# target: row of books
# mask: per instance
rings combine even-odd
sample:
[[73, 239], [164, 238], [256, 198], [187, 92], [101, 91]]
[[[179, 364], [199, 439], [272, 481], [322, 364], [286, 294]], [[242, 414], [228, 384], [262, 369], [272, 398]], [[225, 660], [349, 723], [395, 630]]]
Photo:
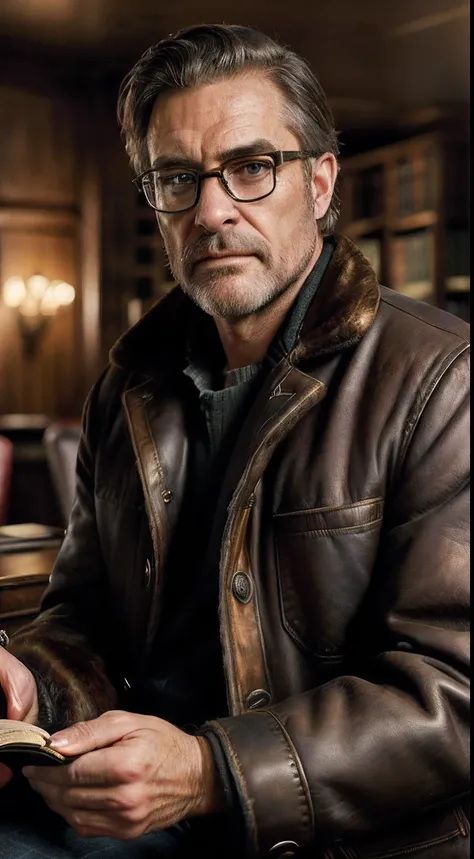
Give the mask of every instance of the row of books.
[[425, 210], [429, 210], [437, 208], [438, 186], [438, 158], [434, 148], [424, 152], [416, 152], [409, 158], [398, 160], [395, 165], [396, 207], [397, 216], [401, 217]]
[[[393, 288], [405, 291], [404, 287], [409, 284], [427, 284], [431, 288], [433, 277], [433, 235], [431, 230], [425, 229], [394, 236], [391, 255], [391, 284]], [[420, 286], [418, 292], [424, 291]], [[430, 291], [427, 285], [426, 292]]]
[[[395, 213], [398, 218], [422, 211], [436, 209], [438, 205], [439, 159], [434, 148], [424, 151], [415, 152], [409, 157], [400, 159], [394, 164], [395, 178]], [[376, 217], [384, 212], [384, 169], [382, 164], [361, 171], [354, 177], [353, 196], [353, 218], [356, 220]]]

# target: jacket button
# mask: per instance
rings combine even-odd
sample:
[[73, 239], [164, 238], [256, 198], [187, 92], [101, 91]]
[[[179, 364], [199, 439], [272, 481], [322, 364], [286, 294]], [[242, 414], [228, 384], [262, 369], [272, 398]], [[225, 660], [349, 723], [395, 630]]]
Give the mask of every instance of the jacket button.
[[263, 707], [269, 704], [271, 699], [270, 693], [266, 690], [262, 689], [258, 689], [251, 692], [248, 696], [246, 700], [246, 705], [249, 710], [256, 709]]
[[299, 846], [296, 842], [292, 841], [285, 841], [275, 844], [269, 851], [268, 856], [270, 856], [274, 859], [284, 859], [296, 856], [299, 851]]
[[147, 588], [150, 586], [151, 580], [151, 569], [152, 571], [151, 563], [149, 559], [147, 559], [145, 565], [145, 584]]
[[165, 504], [167, 504], [171, 501], [172, 497], [173, 494], [171, 490], [167, 489], [162, 491], [162, 497]]
[[232, 592], [235, 598], [241, 603], [246, 604], [251, 600], [253, 589], [251, 578], [247, 573], [240, 571], [235, 573], [232, 582]]

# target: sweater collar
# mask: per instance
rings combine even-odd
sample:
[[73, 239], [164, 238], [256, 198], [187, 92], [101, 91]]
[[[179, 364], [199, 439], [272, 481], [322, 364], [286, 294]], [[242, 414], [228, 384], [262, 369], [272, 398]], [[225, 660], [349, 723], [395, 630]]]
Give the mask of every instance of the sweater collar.
[[[369, 263], [353, 243], [344, 236], [336, 235], [332, 254], [310, 303], [289, 357], [294, 364], [315, 356], [342, 350], [356, 344], [371, 327], [378, 309], [380, 292], [376, 276]], [[153, 306], [135, 325], [119, 338], [110, 353], [111, 363], [125, 370], [147, 376], [161, 375], [163, 371], [182, 370], [186, 364], [189, 351], [197, 341], [206, 345], [206, 349], [222, 351], [217, 329], [212, 318], [199, 309], [183, 292], [180, 287], [176, 287]]]

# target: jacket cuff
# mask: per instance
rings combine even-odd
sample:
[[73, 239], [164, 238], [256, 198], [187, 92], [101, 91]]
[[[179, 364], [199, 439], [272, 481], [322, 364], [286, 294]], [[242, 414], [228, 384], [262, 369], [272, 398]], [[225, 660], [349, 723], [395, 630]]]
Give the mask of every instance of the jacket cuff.
[[309, 787], [298, 755], [290, 738], [281, 722], [269, 711], [248, 712], [240, 716], [224, 718], [208, 723], [206, 727], [214, 732], [219, 738], [233, 776], [246, 822], [251, 851], [255, 856], [278, 856], [285, 847], [288, 855], [293, 854], [289, 851], [304, 848], [313, 843], [314, 833], [314, 817]]

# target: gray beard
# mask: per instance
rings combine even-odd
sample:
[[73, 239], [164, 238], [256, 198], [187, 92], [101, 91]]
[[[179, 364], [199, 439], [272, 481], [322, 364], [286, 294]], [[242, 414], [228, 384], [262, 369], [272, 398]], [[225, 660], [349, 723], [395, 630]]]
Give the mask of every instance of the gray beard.
[[[301, 228], [308, 241], [303, 255], [291, 271], [286, 272], [283, 282], [270, 270], [271, 260], [267, 247], [263, 243], [257, 248], [253, 242], [251, 247], [247, 240], [239, 239], [237, 245], [234, 238], [229, 242], [219, 234], [205, 235], [201, 236], [192, 248], [187, 249], [178, 265], [175, 265], [165, 240], [165, 250], [169, 266], [174, 278], [185, 292], [198, 307], [211, 316], [231, 321], [241, 319], [264, 310], [279, 298], [298, 281], [307, 269], [315, 252], [318, 239], [313, 201], [308, 192], [306, 196], [307, 205], [301, 220]], [[198, 249], [201, 254], [208, 251], [243, 251], [256, 252], [264, 266], [264, 271], [258, 283], [258, 288], [251, 294], [221, 297], [218, 289], [221, 278], [238, 274], [240, 267], [235, 265], [220, 266], [218, 271], [211, 271], [204, 282], [196, 283], [192, 278], [193, 264], [198, 255]], [[314, 223], [314, 229], [308, 226]]]
[[296, 268], [287, 275], [285, 281], [281, 282], [266, 278], [265, 289], [262, 289], [263, 283], [259, 281], [259, 287], [251, 298], [237, 295], [224, 298], [218, 294], [218, 285], [221, 277], [230, 276], [236, 272], [236, 267], [231, 265], [225, 267], [221, 267], [217, 276], [211, 274], [204, 285], [196, 286], [192, 283], [181, 282], [181, 288], [201, 310], [212, 316], [230, 321], [242, 319], [251, 315], [261, 312], [282, 296], [302, 275], [308, 267], [313, 256], [316, 245], [316, 241], [310, 246]]

